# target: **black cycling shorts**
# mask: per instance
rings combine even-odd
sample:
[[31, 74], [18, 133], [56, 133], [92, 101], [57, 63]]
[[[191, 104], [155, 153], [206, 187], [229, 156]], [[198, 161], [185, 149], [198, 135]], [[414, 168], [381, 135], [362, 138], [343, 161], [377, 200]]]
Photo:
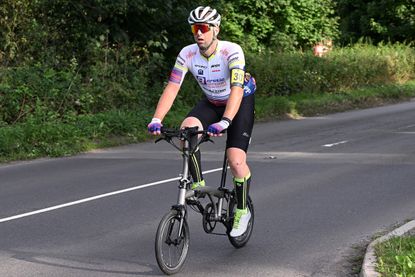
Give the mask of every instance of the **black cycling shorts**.
[[[243, 98], [238, 112], [232, 121], [231, 125], [227, 130], [227, 134], [226, 149], [233, 147], [241, 149], [246, 152], [250, 143], [254, 122], [254, 111], [255, 101], [254, 94], [252, 94]], [[227, 106], [216, 106], [211, 103], [205, 98], [204, 98], [190, 111], [187, 117], [195, 117], [199, 119], [203, 126], [204, 130], [207, 130], [208, 126], [221, 120], [226, 107]]]

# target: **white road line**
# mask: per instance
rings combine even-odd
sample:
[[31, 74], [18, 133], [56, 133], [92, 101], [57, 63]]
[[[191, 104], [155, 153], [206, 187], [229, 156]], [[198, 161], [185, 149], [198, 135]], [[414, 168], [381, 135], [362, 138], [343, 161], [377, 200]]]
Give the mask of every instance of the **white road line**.
[[[18, 219], [55, 210], [60, 209], [67, 207], [76, 205], [87, 202], [93, 201], [99, 199], [116, 195], [132, 191], [141, 189], [166, 183], [178, 180], [181, 178], [180, 177], [173, 178], [159, 181], [146, 184], [128, 188], [111, 192], [90, 197], [71, 202], [49, 207], [42, 209], [29, 212], [8, 217], [0, 219], [0, 223], [1, 223]], [[204, 171], [203, 174], [207, 174], [223, 170], [220, 168], [216, 168], [208, 171]]]
[[415, 134], [415, 132], [394, 132], [397, 134], [413, 134], [411, 135]]
[[336, 143], [321, 145], [324, 147], [329, 147], [338, 146], [336, 145], [344, 144], [348, 142], [347, 140], [343, 141], [337, 142]]
[[415, 127], [415, 124], [411, 124], [413, 125], [409, 125], [398, 128], [399, 130], [408, 129], [414, 127]]

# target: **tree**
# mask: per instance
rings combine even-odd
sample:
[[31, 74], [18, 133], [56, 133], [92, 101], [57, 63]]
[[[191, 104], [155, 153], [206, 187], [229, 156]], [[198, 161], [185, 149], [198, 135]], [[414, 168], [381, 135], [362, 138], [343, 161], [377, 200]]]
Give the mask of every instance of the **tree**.
[[282, 0], [278, 1], [272, 0], [262, 0], [258, 1], [242, 0], [222, 3], [221, 7], [223, 11], [224, 19], [223, 28], [225, 36], [237, 41], [245, 46], [245, 48], [255, 51], [259, 51], [269, 48], [276, 50], [282, 50], [303, 48], [307, 48], [316, 42], [326, 38], [334, 39], [338, 37], [337, 23], [338, 19], [335, 15], [334, 3], [330, 0], [326, 1], [312, 0]]
[[381, 41], [400, 42], [411, 42], [415, 40], [415, 4], [413, 0], [375, 0], [368, 1], [352, 0], [337, 0], [337, 12], [341, 18], [340, 25], [340, 29], [342, 34], [341, 38], [343, 43], [352, 43], [363, 37], [368, 38], [376, 43]]

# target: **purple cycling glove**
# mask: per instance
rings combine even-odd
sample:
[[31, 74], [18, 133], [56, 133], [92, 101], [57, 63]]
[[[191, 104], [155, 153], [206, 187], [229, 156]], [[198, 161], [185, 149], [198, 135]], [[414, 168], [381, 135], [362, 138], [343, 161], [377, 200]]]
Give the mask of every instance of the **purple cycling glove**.
[[160, 134], [161, 130], [161, 128], [163, 125], [161, 124], [161, 120], [157, 118], [153, 118], [151, 122], [149, 123], [147, 127], [148, 127], [148, 132], [152, 133], [153, 134]]
[[215, 136], [219, 135], [229, 127], [232, 121], [229, 119], [225, 117], [223, 117], [219, 122], [212, 124], [208, 127], [208, 134], [211, 135]]

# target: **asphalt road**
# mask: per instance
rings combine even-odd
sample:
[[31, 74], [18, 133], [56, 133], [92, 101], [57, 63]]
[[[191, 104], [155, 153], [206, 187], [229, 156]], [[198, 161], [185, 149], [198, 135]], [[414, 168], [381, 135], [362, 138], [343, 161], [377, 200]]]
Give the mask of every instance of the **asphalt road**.
[[[201, 227], [201, 220], [194, 212], [190, 218], [191, 245], [187, 262], [180, 276], [352, 276], [350, 259], [355, 258], [356, 245], [369, 240], [372, 236], [408, 219], [413, 219], [415, 212], [415, 101], [377, 108], [303, 119], [256, 124], [249, 156], [253, 177], [251, 192], [256, 211], [254, 233], [248, 245], [241, 249], [234, 249], [225, 237], [205, 234]], [[144, 143], [92, 152], [69, 158], [40, 160], [0, 165], [0, 276], [161, 276], [154, 257], [154, 239], [158, 222], [176, 200], [178, 187], [174, 181], [153, 183], [177, 177], [181, 167], [180, 156], [167, 144]], [[205, 170], [220, 168], [224, 138], [220, 138], [215, 145], [206, 144], [202, 147]], [[218, 171], [206, 175], [208, 184], [216, 187], [220, 175]]]

